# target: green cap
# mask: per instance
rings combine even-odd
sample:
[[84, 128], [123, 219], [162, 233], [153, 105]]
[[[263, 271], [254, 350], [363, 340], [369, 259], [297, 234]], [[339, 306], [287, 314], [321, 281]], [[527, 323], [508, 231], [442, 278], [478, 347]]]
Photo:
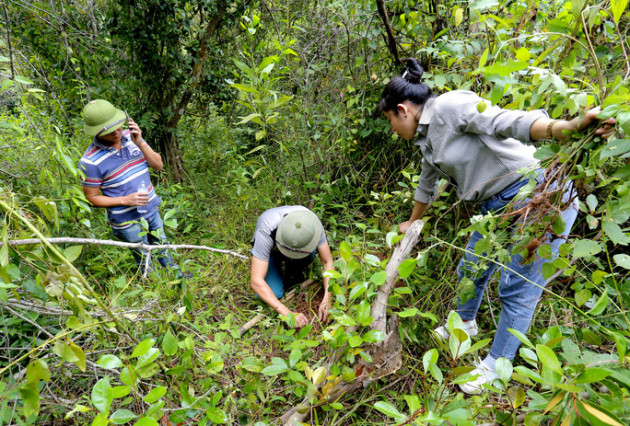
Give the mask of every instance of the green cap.
[[299, 210], [287, 214], [282, 220], [276, 232], [276, 244], [281, 253], [287, 257], [294, 259], [298, 259], [303, 258], [311, 254], [316, 248], [320, 240], [322, 231], [322, 226], [317, 216], [309, 210]]
[[84, 120], [84, 130], [88, 136], [102, 136], [113, 132], [122, 127], [127, 119], [127, 114], [123, 111], [114, 107], [109, 101], [98, 99], [89, 102], [84, 108], [82, 113]]

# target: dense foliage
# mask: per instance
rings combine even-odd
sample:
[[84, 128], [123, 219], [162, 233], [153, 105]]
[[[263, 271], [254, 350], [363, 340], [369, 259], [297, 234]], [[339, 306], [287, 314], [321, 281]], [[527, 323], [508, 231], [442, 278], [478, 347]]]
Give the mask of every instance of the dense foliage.
[[[266, 0], [245, 2], [168, 0], [102, 1], [2, 1], [0, 66], [0, 424], [272, 424], [293, 407], [307, 413], [310, 424], [630, 424], [629, 314], [630, 296], [630, 171], [629, 14], [626, 0], [499, 1]], [[336, 401], [326, 398], [336, 384], [354, 380], [356, 360], [371, 361], [366, 347], [385, 338], [371, 329], [370, 305], [383, 281], [390, 248], [401, 238], [395, 225], [408, 218], [420, 161], [412, 146], [389, 133], [389, 124], [376, 109], [383, 86], [401, 71], [400, 58], [417, 57], [426, 69], [427, 82], [437, 94], [456, 89], [472, 89], [490, 102], [509, 109], [546, 109], [554, 119], [572, 117], [600, 104], [603, 117], [616, 117], [617, 135], [604, 141], [590, 133], [573, 136], [569, 142], [539, 144], [536, 155], [545, 164], [553, 164], [580, 189], [580, 217], [559, 257], [543, 273], [555, 279], [548, 286], [531, 329], [513, 363], [501, 359], [497, 367], [502, 384], [491, 392], [465, 398], [454, 385], [466, 381], [474, 359], [484, 352], [496, 326], [498, 300], [492, 289], [478, 316], [482, 332], [477, 340], [456, 332], [447, 343], [434, 338], [430, 330], [446, 317], [454, 330], [459, 319], [448, 312], [457, 293], [465, 298], [471, 284], [456, 285], [455, 267], [471, 231], [480, 230], [489, 259], [501, 263], [505, 257], [502, 217], [477, 216], [445, 186], [429, 212], [418, 248], [399, 266], [400, 280], [388, 302], [389, 312], [398, 314], [404, 361], [398, 372]], [[170, 243], [203, 245], [226, 251], [179, 250], [175, 258], [195, 278], [182, 282], [163, 270], [140, 281], [128, 250], [100, 244], [51, 244], [47, 238], [113, 239], [103, 212], [90, 206], [82, 193], [77, 163], [89, 141], [82, 131], [81, 108], [89, 99], [106, 98], [127, 111], [140, 124], [146, 140], [166, 158], [166, 171], [152, 177], [164, 202], [162, 211]], [[322, 218], [336, 261], [330, 284], [335, 297], [332, 321], [295, 330], [255, 299], [249, 287], [249, 262], [226, 252], [248, 255], [256, 217], [266, 209], [285, 204], [307, 204]], [[318, 286], [301, 291], [290, 304], [315, 311], [321, 297]], [[265, 319], [243, 336], [238, 328], [259, 313]], [[524, 248], [536, 238], [536, 229], [527, 228], [521, 241]], [[44, 244], [8, 244], [38, 237]], [[554, 227], [549, 214], [535, 224]], [[548, 246], [533, 247], [545, 255]]]

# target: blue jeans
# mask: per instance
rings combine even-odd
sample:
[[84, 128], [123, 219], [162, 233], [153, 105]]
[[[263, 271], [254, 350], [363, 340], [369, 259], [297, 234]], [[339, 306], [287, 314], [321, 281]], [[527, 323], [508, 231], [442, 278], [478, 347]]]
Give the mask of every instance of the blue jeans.
[[[148, 233], [142, 236], [139, 235], [143, 230], [140, 223], [135, 223], [129, 227], [122, 229], [118, 229], [112, 228], [115, 237], [123, 241], [131, 243], [137, 243], [141, 242], [145, 244], [155, 245], [168, 244], [163, 227], [163, 222], [157, 208], [151, 215], [145, 218], [148, 224]], [[157, 255], [157, 259], [162, 267], [179, 269], [178, 265], [174, 263], [170, 255], [164, 250], [160, 250]], [[131, 249], [135, 260], [142, 273], [144, 273], [146, 261], [144, 250], [135, 249]], [[153, 264], [149, 261], [149, 270], [154, 270]], [[155, 232], [159, 237], [152, 234]]]
[[274, 293], [279, 300], [284, 295], [285, 291], [298, 284], [304, 281], [307, 269], [314, 259], [315, 251], [308, 256], [302, 259], [289, 259], [278, 253], [272, 253], [269, 258], [268, 269], [265, 280]]
[[[576, 219], [578, 211], [577, 198], [561, 213], [566, 227], [560, 236], [549, 243], [552, 251], [552, 259], [544, 259], [536, 253], [533, 260], [523, 265], [521, 256], [515, 253], [505, 265], [488, 262], [486, 269], [476, 273], [474, 265], [485, 265], [474, 253], [475, 244], [483, 237], [478, 231], [473, 232], [458, 267], [459, 280], [467, 276], [475, 282], [475, 296], [463, 304], [459, 299], [457, 311], [463, 320], [474, 320], [480, 306], [487, 283], [498, 265], [500, 269], [500, 279], [498, 292], [502, 305], [497, 331], [489, 354], [496, 359], [501, 357], [513, 359], [521, 343], [508, 329], [512, 328], [526, 333], [531, 323], [535, 310], [543, 291], [546, 281], [542, 274], [542, 265], [558, 257], [559, 246], [564, 243]], [[520, 188], [526, 184], [528, 179], [524, 178], [484, 202], [481, 207], [482, 213], [499, 210], [506, 206], [518, 192]], [[573, 195], [572, 183], [568, 183], [563, 194], [563, 202], [568, 201]], [[530, 199], [515, 202], [515, 209], [524, 206]], [[538, 184], [544, 179], [539, 169]], [[555, 182], [550, 189], [558, 187]]]

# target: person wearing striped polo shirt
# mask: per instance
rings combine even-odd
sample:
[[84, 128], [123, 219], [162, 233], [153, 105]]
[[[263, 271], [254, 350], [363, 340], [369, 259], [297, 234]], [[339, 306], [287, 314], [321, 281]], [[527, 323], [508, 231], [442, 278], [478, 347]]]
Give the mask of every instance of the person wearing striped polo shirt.
[[[108, 218], [114, 234], [120, 240], [133, 243], [141, 242], [154, 245], [168, 243], [164, 231], [159, 209], [161, 202], [150, 181], [149, 167], [159, 171], [163, 168], [162, 158], [149, 145], [142, 137], [142, 133], [137, 123], [130, 119], [125, 111], [116, 108], [106, 100], [98, 99], [90, 102], [83, 108], [84, 130], [93, 140], [78, 163], [85, 176], [82, 182], [83, 192], [92, 206], [106, 208]], [[177, 269], [177, 275], [182, 277], [178, 266], [166, 252], [161, 252], [156, 256], [161, 266]], [[143, 274], [146, 262], [143, 251], [132, 249], [134, 258]], [[148, 225], [148, 233], [142, 236], [141, 218], [145, 219]], [[138, 192], [143, 183], [147, 192]], [[124, 123], [128, 121], [128, 129], [123, 130]], [[148, 266], [153, 269], [151, 262]]]

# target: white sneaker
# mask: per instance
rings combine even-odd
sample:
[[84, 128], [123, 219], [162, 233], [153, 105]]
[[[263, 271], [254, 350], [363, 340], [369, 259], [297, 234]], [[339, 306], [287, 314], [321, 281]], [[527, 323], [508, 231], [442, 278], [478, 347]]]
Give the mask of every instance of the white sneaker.
[[[462, 330], [466, 332], [469, 337], [475, 337], [478, 333], [478, 327], [475, 319], [469, 321], [463, 322]], [[434, 331], [439, 337], [445, 340], [448, 340], [450, 334], [448, 329], [448, 325], [446, 322], [443, 326], [437, 327]]]
[[483, 362], [476, 362], [474, 365], [477, 367], [469, 373], [473, 377], [478, 376], [477, 378], [464, 384], [459, 385], [462, 392], [469, 394], [477, 394], [481, 393], [484, 389], [484, 384], [492, 384], [493, 381], [499, 377], [495, 370], [490, 368]]

